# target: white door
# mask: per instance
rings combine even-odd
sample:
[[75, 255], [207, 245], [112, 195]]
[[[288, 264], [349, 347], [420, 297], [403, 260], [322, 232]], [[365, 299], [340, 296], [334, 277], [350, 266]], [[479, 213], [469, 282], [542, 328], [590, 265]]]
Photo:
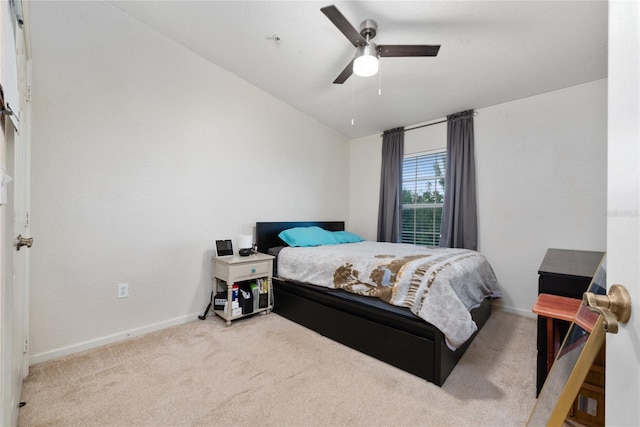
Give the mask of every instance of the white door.
[[16, 39], [20, 119], [17, 133], [9, 120], [5, 120], [4, 133], [6, 155], [2, 166], [6, 168], [6, 174], [12, 177], [13, 181], [7, 186], [4, 229], [3, 266], [2, 289], [0, 289], [0, 329], [1, 333], [0, 348], [1, 373], [0, 378], [0, 402], [0, 426], [16, 426], [23, 380], [28, 372], [29, 296], [29, 250], [23, 247], [18, 251], [17, 236], [29, 237], [30, 151], [30, 104], [27, 98], [30, 85], [30, 62], [28, 58], [27, 45], [23, 31], [16, 31]]
[[20, 171], [24, 157], [23, 138], [10, 128], [5, 133], [6, 148], [7, 174], [14, 178], [9, 187], [6, 210], [5, 223], [6, 237], [4, 250], [5, 256], [4, 265], [5, 269], [4, 285], [2, 291], [2, 316], [0, 320], [2, 331], [2, 340], [0, 344], [2, 351], [2, 417], [0, 421], [3, 426], [16, 425], [23, 379], [28, 373], [28, 276], [29, 272], [28, 251], [24, 246], [19, 250], [16, 244], [18, 235], [29, 236], [29, 228], [25, 208], [25, 198], [24, 177]]
[[640, 5], [635, 1], [616, 1], [609, 1], [609, 54], [608, 93], [608, 166], [607, 281], [608, 287], [616, 283], [624, 285], [631, 295], [633, 311], [629, 323], [621, 326], [617, 335], [607, 334], [606, 343], [606, 397], [605, 410], [607, 426], [640, 426], [640, 197]]

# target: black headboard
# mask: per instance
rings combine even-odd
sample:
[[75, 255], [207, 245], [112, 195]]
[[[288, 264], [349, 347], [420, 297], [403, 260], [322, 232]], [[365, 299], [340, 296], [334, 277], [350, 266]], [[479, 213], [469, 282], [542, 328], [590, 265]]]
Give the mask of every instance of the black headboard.
[[284, 230], [295, 227], [302, 227], [317, 226], [329, 231], [340, 231], [344, 230], [345, 221], [312, 221], [308, 222], [256, 222], [256, 242], [258, 247], [258, 251], [266, 254], [269, 248], [286, 245], [278, 236], [279, 233]]

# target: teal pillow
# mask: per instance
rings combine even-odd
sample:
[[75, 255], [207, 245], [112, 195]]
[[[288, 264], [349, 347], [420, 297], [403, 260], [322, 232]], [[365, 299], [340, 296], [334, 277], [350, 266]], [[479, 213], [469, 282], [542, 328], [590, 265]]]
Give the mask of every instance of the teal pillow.
[[333, 234], [336, 239], [340, 244], [345, 243], [352, 243], [364, 241], [366, 239], [364, 239], [358, 235], [347, 231], [335, 231], [337, 232], [333, 232]]
[[312, 226], [310, 227], [297, 227], [285, 230], [279, 233], [278, 237], [279, 237], [290, 246], [295, 247], [302, 247], [326, 245], [339, 244], [333, 233], [316, 226]]

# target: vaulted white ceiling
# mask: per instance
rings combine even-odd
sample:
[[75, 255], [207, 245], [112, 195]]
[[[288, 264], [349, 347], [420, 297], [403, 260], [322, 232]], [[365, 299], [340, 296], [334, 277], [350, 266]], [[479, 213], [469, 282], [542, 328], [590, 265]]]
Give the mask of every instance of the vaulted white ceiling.
[[[109, 3], [210, 61], [350, 138], [366, 136], [394, 127], [421, 123], [464, 110], [485, 107], [607, 77], [607, 1], [597, 1], [325, 1], [127, 1]], [[437, 57], [398, 58], [381, 58], [381, 74], [367, 78], [352, 76], [342, 86], [331, 83], [354, 56], [355, 48], [319, 9], [333, 3], [357, 30], [364, 19], [374, 19], [378, 25], [377, 44], [438, 44], [442, 46]]]

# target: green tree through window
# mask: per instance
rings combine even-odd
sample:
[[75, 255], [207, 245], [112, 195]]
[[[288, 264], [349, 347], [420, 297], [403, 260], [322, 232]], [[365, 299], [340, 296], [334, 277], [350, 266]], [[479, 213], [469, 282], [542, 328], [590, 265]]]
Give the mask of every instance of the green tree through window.
[[402, 216], [401, 239], [403, 243], [431, 246], [438, 246], [440, 239], [440, 230], [444, 197], [446, 166], [446, 151], [441, 151], [405, 157], [403, 161], [402, 206]]

